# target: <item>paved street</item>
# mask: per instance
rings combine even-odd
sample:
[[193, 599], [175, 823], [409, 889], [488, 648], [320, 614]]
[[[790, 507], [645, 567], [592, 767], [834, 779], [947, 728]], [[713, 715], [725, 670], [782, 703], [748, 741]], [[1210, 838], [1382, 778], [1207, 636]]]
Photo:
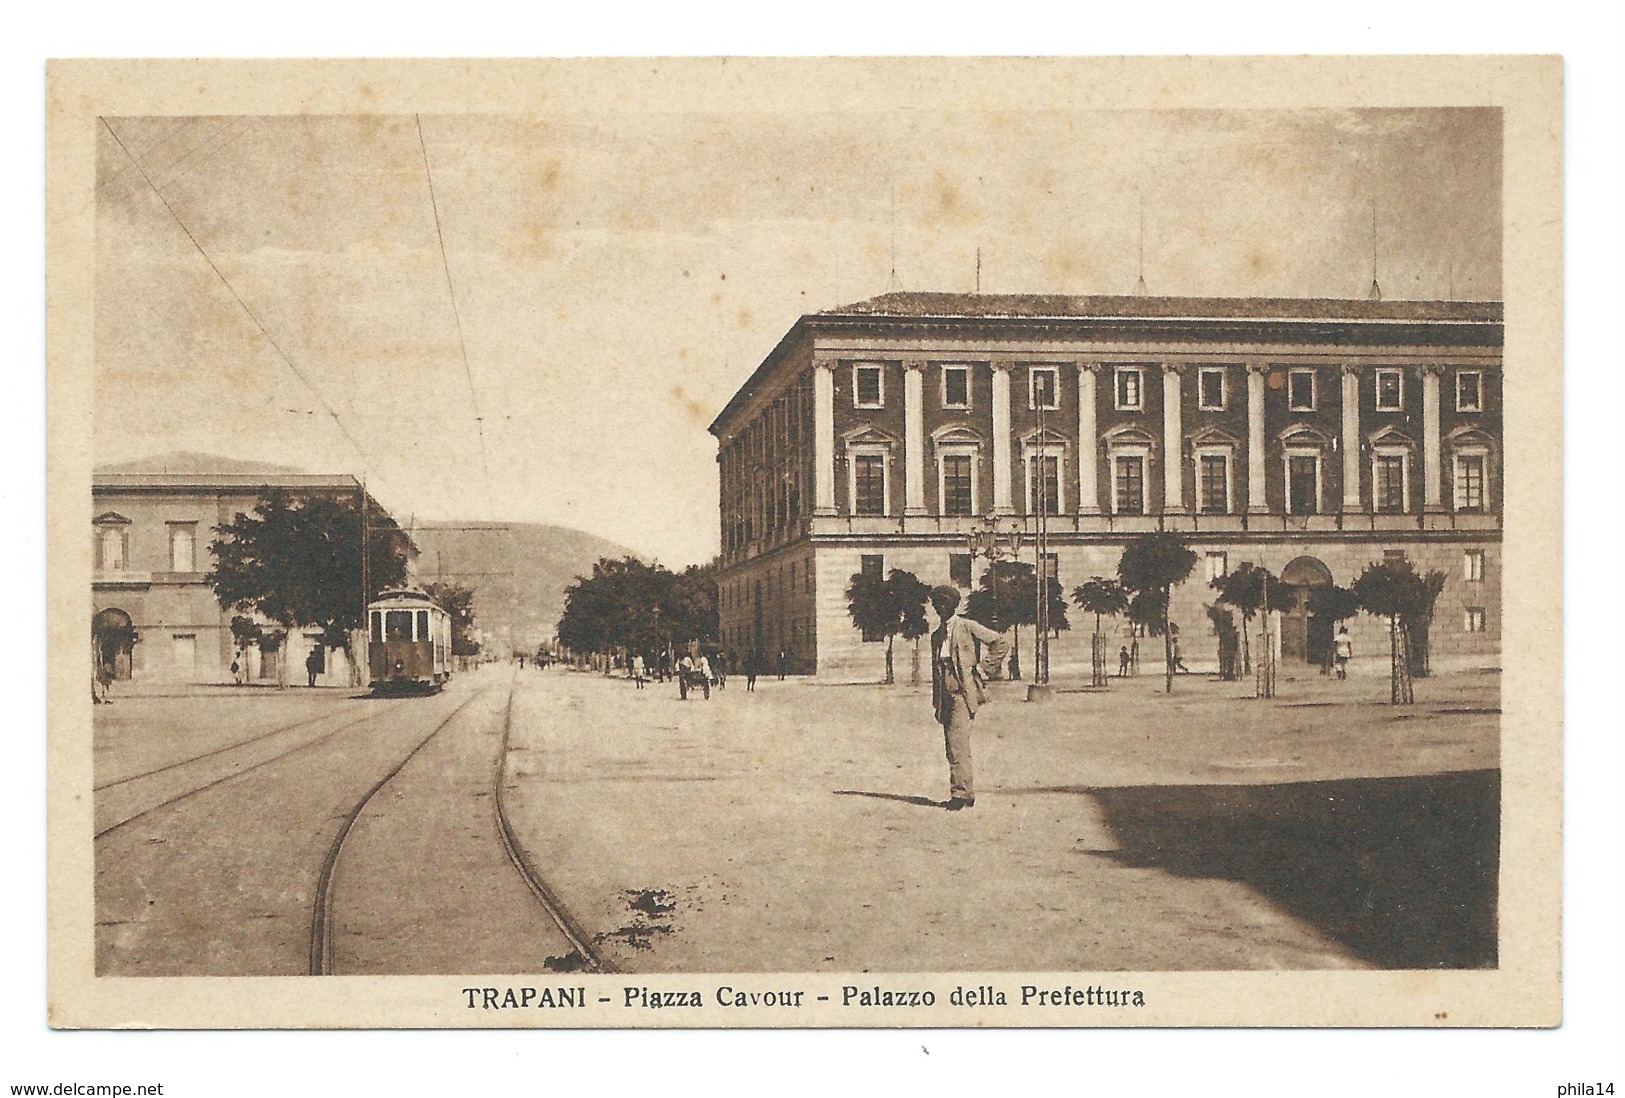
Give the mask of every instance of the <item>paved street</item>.
[[589, 673], [488, 668], [435, 698], [372, 702], [338, 690], [202, 690], [175, 697], [121, 697], [97, 716], [97, 848], [98, 968], [108, 974], [308, 972], [313, 912], [324, 878], [329, 890], [331, 972], [498, 972], [570, 968], [582, 960], [525, 886], [504, 848], [492, 800], [512, 689], [503, 797], [520, 853], [604, 963], [624, 971], [958, 971], [1410, 967], [1493, 964], [1498, 818], [1497, 673], [1458, 669], [1419, 683], [1415, 708], [1389, 708], [1385, 677], [1283, 679], [1278, 700], [1253, 700], [1249, 686], [1181, 676], [1170, 699], [1155, 676], [1115, 681], [1105, 693], [1062, 688], [1046, 705], [1021, 703], [1021, 687], [1002, 685], [975, 725], [976, 807], [945, 813], [946, 767], [925, 688], [762, 681], [754, 695], [736, 678], [708, 702]]

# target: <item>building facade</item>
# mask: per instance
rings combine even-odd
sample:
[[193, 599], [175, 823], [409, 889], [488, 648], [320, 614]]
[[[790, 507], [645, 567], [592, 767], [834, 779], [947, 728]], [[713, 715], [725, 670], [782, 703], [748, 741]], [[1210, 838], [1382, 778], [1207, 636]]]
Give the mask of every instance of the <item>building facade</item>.
[[[790, 651], [797, 667], [837, 678], [873, 678], [884, 648], [851, 626], [844, 592], [859, 570], [908, 570], [925, 582], [974, 587], [987, 561], [971, 557], [967, 536], [990, 516], [1024, 531], [1028, 563], [1042, 510], [1052, 571], [1066, 591], [1094, 575], [1113, 576], [1123, 548], [1137, 533], [1176, 530], [1198, 555], [1197, 571], [1174, 591], [1171, 609], [1191, 665], [1216, 663], [1207, 581], [1246, 562], [1262, 565], [1303, 590], [1280, 624], [1284, 659], [1307, 661], [1329, 642], [1330, 626], [1307, 611], [1307, 589], [1330, 582], [1347, 587], [1368, 563], [1400, 557], [1447, 575], [1430, 636], [1434, 656], [1498, 654], [1500, 624], [1502, 313], [1500, 303], [1276, 299], [1210, 299], [894, 293], [799, 320], [710, 425], [719, 445], [722, 564], [719, 580], [722, 642], [736, 651]], [[1053, 667], [1088, 663], [1089, 629], [1073, 611], [1074, 628], [1051, 643]], [[1364, 616], [1347, 622], [1360, 653], [1387, 653], [1384, 627]]]
[[[207, 579], [215, 527], [232, 522], [239, 513], [251, 513], [266, 491], [280, 489], [302, 495], [324, 494], [359, 502], [364, 488], [354, 477], [313, 475], [289, 468], [236, 461], [211, 455], [178, 452], [96, 469], [92, 481], [93, 636], [111, 638], [109, 654], [116, 679], [177, 683], [232, 681], [231, 664], [239, 661], [247, 679], [277, 680], [277, 660], [286, 661], [289, 682], [302, 679], [307, 655], [320, 635], [318, 630], [298, 631], [273, 655], [253, 646], [239, 650], [231, 629], [232, 612], [221, 608]], [[345, 686], [351, 673], [341, 651], [324, 652], [320, 682]], [[399, 532], [411, 558], [416, 554], [404, 532]], [[394, 528], [392, 518], [379, 525]], [[374, 501], [371, 514], [382, 513]]]

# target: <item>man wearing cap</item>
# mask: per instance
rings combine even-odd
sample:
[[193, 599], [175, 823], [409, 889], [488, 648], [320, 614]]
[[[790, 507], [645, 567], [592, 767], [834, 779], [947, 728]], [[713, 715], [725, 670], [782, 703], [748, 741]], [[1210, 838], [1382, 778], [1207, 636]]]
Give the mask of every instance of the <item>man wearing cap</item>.
[[943, 726], [950, 773], [950, 799], [945, 806], [951, 812], [974, 806], [970, 727], [979, 706], [988, 700], [982, 684], [994, 675], [1010, 650], [1006, 637], [958, 613], [962, 596], [953, 586], [933, 587], [929, 597], [941, 623], [932, 635], [933, 705], [937, 721]]

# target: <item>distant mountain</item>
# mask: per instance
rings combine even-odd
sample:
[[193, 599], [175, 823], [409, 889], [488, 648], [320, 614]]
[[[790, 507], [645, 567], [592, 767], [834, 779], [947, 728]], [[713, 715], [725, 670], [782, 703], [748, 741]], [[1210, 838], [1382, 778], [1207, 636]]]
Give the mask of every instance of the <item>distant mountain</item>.
[[564, 589], [580, 574], [588, 574], [601, 557], [639, 556], [626, 547], [574, 529], [533, 523], [419, 522], [412, 533], [421, 553], [417, 562], [419, 583], [443, 580], [474, 588], [476, 627], [486, 633], [488, 651], [533, 651], [543, 641], [553, 636], [564, 607]]

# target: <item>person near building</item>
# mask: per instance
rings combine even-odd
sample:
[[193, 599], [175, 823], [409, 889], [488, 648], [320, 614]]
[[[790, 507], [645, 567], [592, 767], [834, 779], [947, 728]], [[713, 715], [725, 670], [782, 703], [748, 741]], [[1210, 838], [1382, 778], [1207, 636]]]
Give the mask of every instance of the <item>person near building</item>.
[[950, 781], [950, 798], [944, 806], [952, 812], [971, 807], [975, 804], [971, 744], [971, 723], [987, 698], [983, 683], [993, 676], [1008, 654], [1010, 645], [1004, 635], [958, 613], [962, 597], [956, 588], [941, 585], [931, 590], [930, 599], [941, 623], [932, 635], [932, 694], [934, 715], [943, 728]]
[[712, 664], [716, 685], [719, 690], [726, 689], [727, 658], [725, 650], [719, 646]]
[[746, 686], [747, 692], [754, 692], [759, 671], [762, 660], [762, 656], [759, 650], [752, 650], [745, 655], [744, 660], [745, 664]]
[[1352, 639], [1349, 634], [1346, 626], [1342, 626], [1334, 639], [1332, 647], [1337, 679], [1346, 679], [1348, 665], [1353, 656]]
[[790, 660], [790, 653], [788, 647], [779, 649], [777, 660], [777, 676], [779, 681], [784, 681]]
[[713, 670], [709, 659], [703, 652], [699, 655], [696, 667], [697, 680], [703, 691], [703, 698], [708, 701], [710, 697], [713, 677]]
[[230, 669], [235, 685], [240, 686], [244, 683], [244, 675], [242, 663], [243, 657], [243, 653], [239, 653], [233, 657]]
[[1131, 660], [1131, 653], [1127, 645], [1121, 647], [1119, 655], [1119, 664], [1118, 677], [1127, 677], [1129, 673]]
[[634, 654], [632, 661], [632, 673], [637, 689], [644, 689], [646, 674], [646, 667], [644, 657], [640, 654]]
[[318, 645], [313, 645], [306, 659], [305, 664], [307, 675], [307, 686], [312, 688], [316, 687], [316, 680], [318, 675], [322, 670], [323, 661], [321, 649]]
[[114, 672], [112, 660], [104, 656], [99, 656], [94, 659], [93, 674], [93, 702], [97, 704], [112, 704], [109, 695], [111, 684], [114, 678]]

